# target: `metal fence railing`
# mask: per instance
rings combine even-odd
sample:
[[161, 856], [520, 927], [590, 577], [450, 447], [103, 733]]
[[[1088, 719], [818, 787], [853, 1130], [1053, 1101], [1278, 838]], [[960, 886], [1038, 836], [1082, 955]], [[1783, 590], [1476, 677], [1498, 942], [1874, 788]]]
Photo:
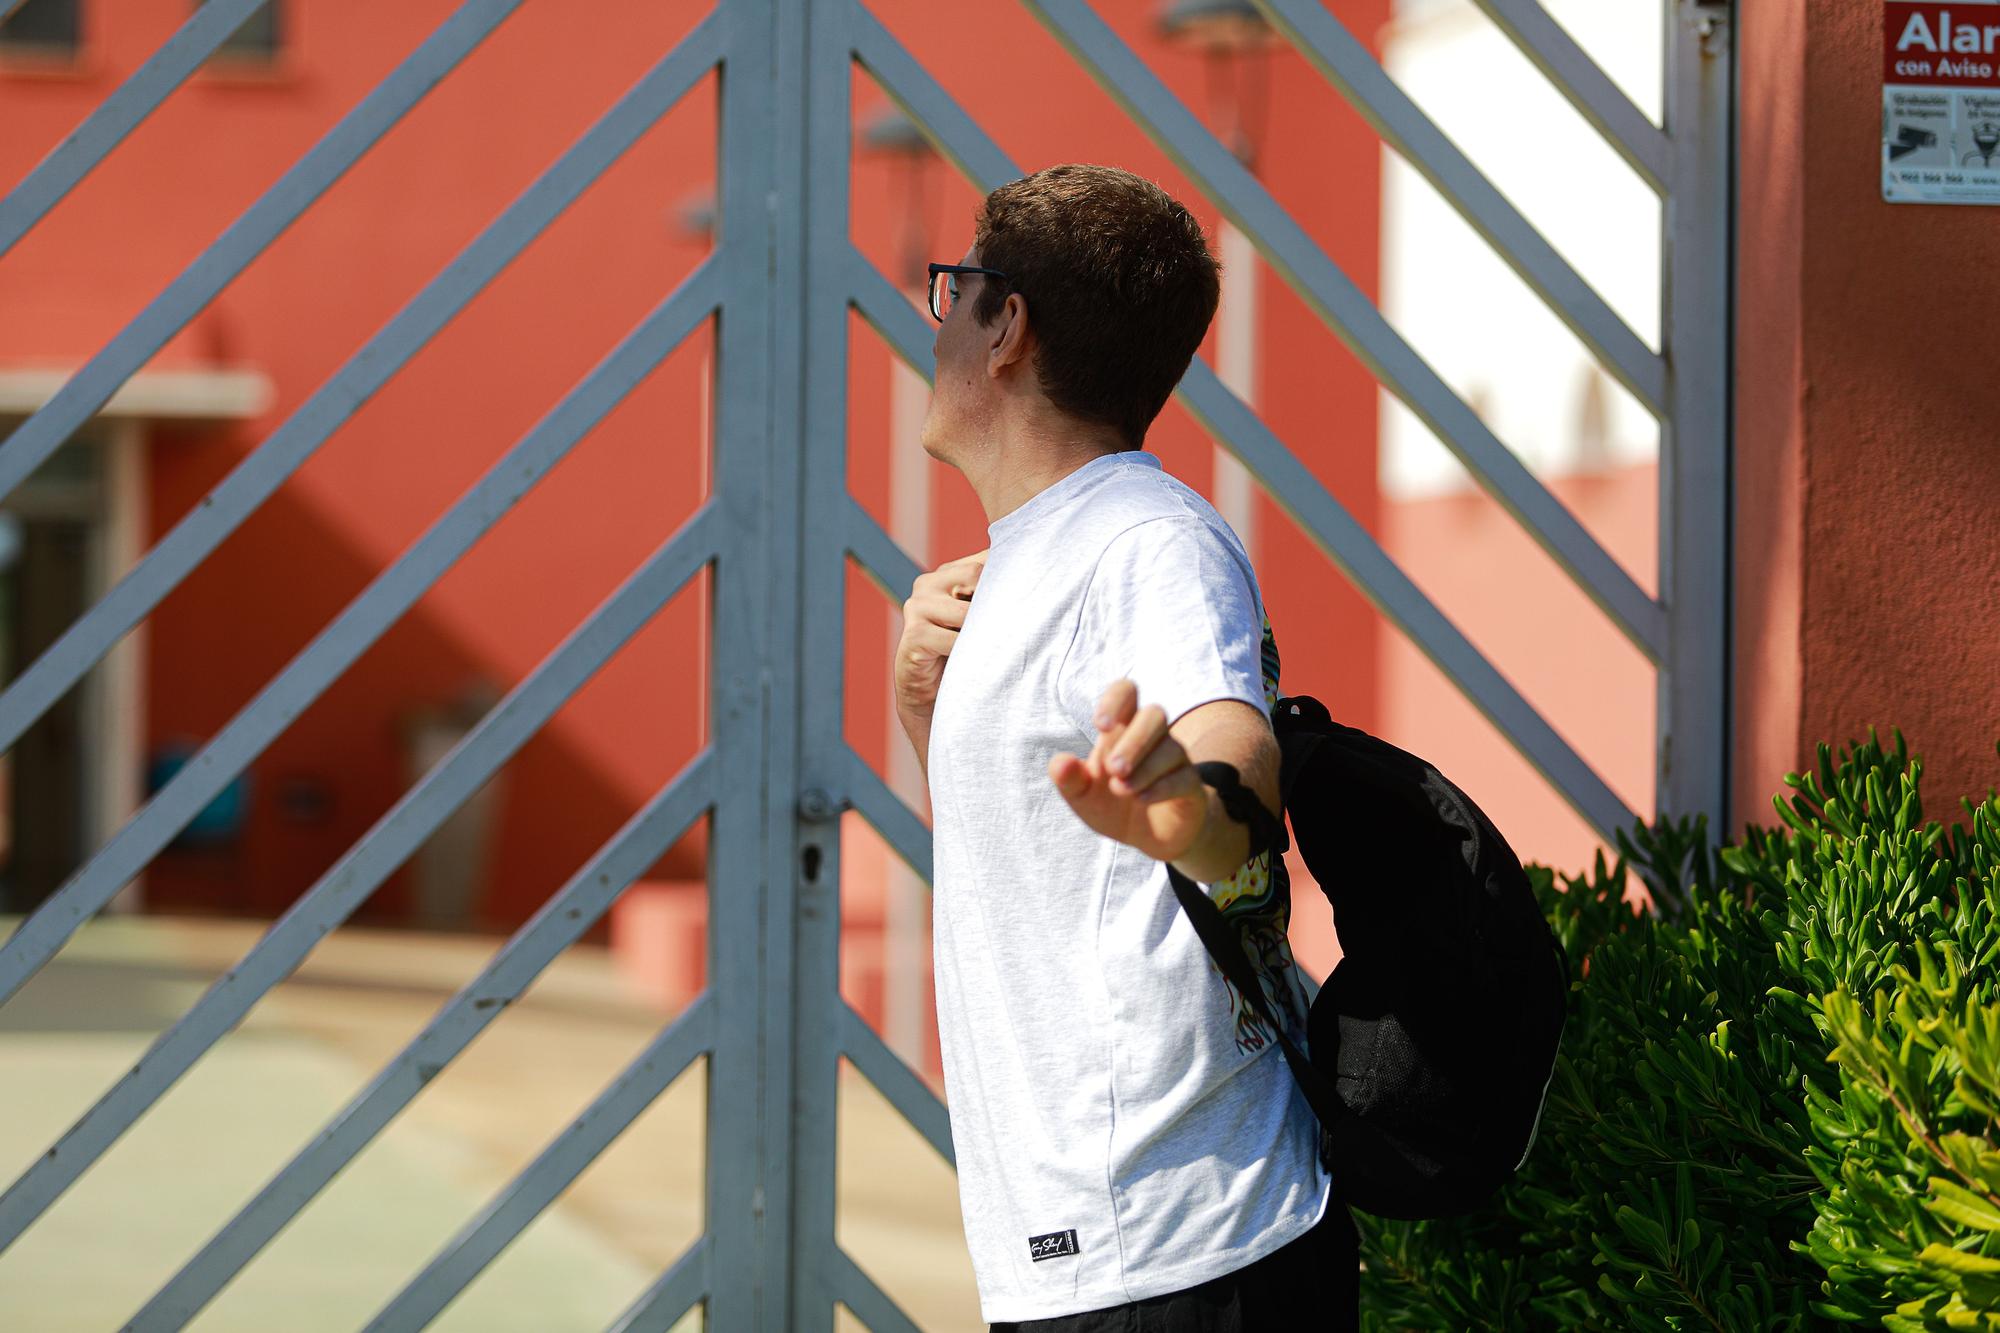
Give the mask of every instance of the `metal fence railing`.
[[[7, 1000], [695, 328], [716, 319], [714, 472], [705, 505], [306, 891], [260, 942], [0, 1196], [0, 1250], [18, 1238], [635, 633], [704, 567], [714, 572], [708, 748], [639, 811], [429, 1023], [133, 1316], [133, 1329], [172, 1329], [187, 1323], [566, 947], [695, 821], [709, 821], [708, 989], [432, 1259], [368, 1327], [421, 1328], [494, 1259], [682, 1070], [707, 1060], [707, 1232], [614, 1325], [662, 1330], [701, 1304], [713, 1328], [829, 1330], [836, 1301], [877, 1330], [913, 1327], [835, 1238], [835, 1136], [840, 1061], [851, 1061], [947, 1161], [952, 1157], [943, 1106], [839, 995], [839, 821], [852, 808], [927, 881], [928, 829], [851, 748], [840, 730], [846, 560], [899, 601], [919, 568], [847, 493], [845, 421], [849, 311], [857, 311], [905, 362], [929, 375], [931, 328], [846, 234], [852, 67], [858, 64], [979, 187], [1005, 181], [1018, 168], [859, 0], [723, 0], [0, 695], [0, 747], [9, 747], [696, 83], [720, 67], [719, 217], [714, 251], [0, 946], [0, 1004]], [[1718, 816], [1724, 808], [1729, 88], [1727, 7], [1677, 0], [1669, 6], [1667, 126], [1653, 126], [1533, 0], [1477, 1], [1668, 205], [1663, 351], [1654, 354], [1315, 0], [1255, 0], [1261, 11], [1390, 144], [1410, 161], [1662, 425], [1661, 596], [1640, 587], [1393, 328], [1304, 229], [1083, 0], [1024, 0], [1088, 72], [1393, 394], [1425, 422], [1660, 673], [1658, 804]], [[518, 0], [468, 0], [0, 446], [0, 496], [17, 487], [517, 7]], [[1600, 833], [1628, 825], [1633, 812], [1396, 564], [1259, 416], [1198, 359], [1178, 390], [1198, 419], [1392, 623], [1402, 628]], [[258, 0], [218, 0], [197, 7], [175, 35], [0, 203], [0, 255], [46, 214], [257, 7]]]

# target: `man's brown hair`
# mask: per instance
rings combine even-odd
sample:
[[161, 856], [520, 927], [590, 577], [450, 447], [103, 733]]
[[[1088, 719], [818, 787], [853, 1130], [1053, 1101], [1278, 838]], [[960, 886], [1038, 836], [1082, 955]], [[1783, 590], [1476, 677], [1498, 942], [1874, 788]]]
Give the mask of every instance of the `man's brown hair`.
[[1116, 427], [1127, 449], [1137, 449], [1201, 343], [1219, 301], [1219, 268], [1193, 215], [1156, 185], [1130, 173], [1103, 166], [1072, 164], [1049, 167], [988, 194], [976, 219], [975, 246], [979, 264], [1008, 275], [983, 280], [972, 313], [982, 324], [992, 322], [1011, 292], [1025, 299], [1036, 346], [1033, 363], [1045, 395], [1066, 413]]

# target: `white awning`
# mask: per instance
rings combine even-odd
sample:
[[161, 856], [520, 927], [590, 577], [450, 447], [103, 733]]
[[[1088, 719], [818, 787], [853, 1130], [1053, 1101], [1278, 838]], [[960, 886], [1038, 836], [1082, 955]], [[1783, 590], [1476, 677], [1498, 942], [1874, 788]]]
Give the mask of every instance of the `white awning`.
[[[269, 378], [258, 370], [145, 370], [131, 377], [99, 412], [103, 417], [216, 420], [254, 418], [269, 409], [275, 390]], [[47, 403], [74, 372], [60, 368], [0, 368], [0, 415], [27, 416]]]

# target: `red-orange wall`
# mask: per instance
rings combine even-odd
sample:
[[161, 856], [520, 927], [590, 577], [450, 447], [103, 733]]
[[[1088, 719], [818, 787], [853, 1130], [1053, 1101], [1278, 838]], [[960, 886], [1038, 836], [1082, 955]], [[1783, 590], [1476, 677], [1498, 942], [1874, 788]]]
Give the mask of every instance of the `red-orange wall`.
[[1999, 284], [1989, 265], [2000, 230], [2000, 208], [1886, 203], [1880, 197], [1882, 6], [1875, 4], [1739, 5], [1740, 140], [1736, 357], [1736, 677], [1735, 822], [1767, 821], [1784, 772], [1810, 764], [1815, 742], [1842, 742], [1897, 725], [1925, 759], [1929, 814], [1950, 820], [1960, 794], [1985, 795], [2000, 776], [2000, 527], [2000, 467], [1988, 350]]
[[[665, 225], [666, 181], [698, 183], [712, 172], [713, 97], [697, 95], [675, 111], [356, 417], [151, 618], [149, 728], [154, 741], [209, 737], [693, 266], [699, 250]], [[701, 349], [680, 352], [255, 764], [256, 803], [240, 849], [228, 856], [168, 851], [148, 878], [155, 903], [279, 911], [394, 799], [405, 783], [399, 730], [414, 707], [446, 703], [476, 678], [511, 687], [694, 506], [699, 443], [692, 419]], [[392, 315], [696, 17], [691, 7], [632, 5], [620, 25], [574, 25], [559, 5], [528, 6], [424, 101], [178, 338], [159, 363], [251, 365], [276, 382], [276, 405], [264, 419], [205, 432], [157, 431], [152, 446], [155, 535], [163, 533]], [[437, 25], [449, 5], [287, 5], [287, 57], [270, 74], [197, 75], [0, 264], [0, 360], [75, 364], [89, 355]], [[686, 602], [671, 609], [523, 752], [511, 777], [487, 915], [517, 921], [692, 750], [698, 713], [688, 652], [696, 608]], [[5, 176], [14, 180], [169, 34], [186, 12], [179, 0], [86, 6], [87, 50], [75, 79], [0, 78]], [[292, 820], [276, 798], [284, 786], [318, 782], [331, 798], [325, 819]], [[363, 915], [397, 913], [395, 883]]]
[[[713, 184], [715, 123], [712, 79], [675, 110], [351, 421], [150, 618], [149, 740], [207, 739], [692, 268], [704, 247], [675, 223], [681, 205]], [[681, 349], [254, 765], [252, 817], [240, 846], [226, 854], [168, 851], [148, 878], [153, 902], [273, 914], [288, 905], [403, 789], [402, 732], [414, 710], [445, 706], [476, 681], [511, 688], [699, 503], [705, 336]], [[151, 432], [154, 540], [179, 520], [706, 11], [702, 3], [609, 3], [578, 24], [574, 5], [530, 0], [176, 339], [158, 364], [256, 367], [275, 382], [275, 407], [258, 421]], [[281, 0], [287, 52], [274, 71], [197, 74], [0, 264], [0, 365], [81, 364], [453, 9], [443, 0], [394, 5]], [[518, 923], [700, 744], [698, 597], [684, 594], [528, 745], [508, 771], [485, 922]], [[1024, 166], [1069, 159], [1113, 161], [1158, 179], [1214, 223], [1217, 216], [1019, 7], [981, 6], [976, 58], [968, 58], [964, 10], [906, 0], [878, 0], [874, 10]], [[1376, 523], [1375, 394], [1364, 373], [1302, 306], [1265, 274], [1259, 395], [1267, 417], [1363, 521]], [[1262, 165], [1274, 192], [1367, 291], [1375, 289], [1379, 145], [1295, 56], [1271, 63], [1273, 116]], [[1259, 560], [1293, 688], [1322, 693], [1364, 726], [1373, 721], [1376, 629], [1359, 600], [1267, 505]], [[0, 186], [16, 182], [185, 17], [183, 0], [86, 0], [84, 56], [65, 72], [0, 67]], [[887, 355], [864, 328], [852, 341], [854, 491], [886, 520]], [[872, 763], [884, 760], [888, 608], [859, 598], [850, 614], [849, 734]], [[857, 156], [852, 229], [861, 248], [892, 272], [904, 201], [891, 162]], [[1159, 41], [1153, 0], [1107, 0], [1102, 11], [1197, 110], [1207, 99], [1200, 56]], [[933, 466], [933, 560], [984, 545], [983, 518], [957, 475]], [[975, 193], [936, 167], [926, 200], [925, 233], [937, 256], [956, 257], [968, 240]], [[1209, 444], [1175, 406], [1148, 444], [1195, 486], [1209, 485]], [[1366, 40], [1387, 16], [1388, 0], [1344, 0], [1337, 8]], [[701, 846], [690, 839], [654, 875], [699, 877]], [[316, 784], [330, 799], [322, 814], [300, 813], [279, 797]], [[400, 917], [404, 885], [394, 879], [363, 916]], [[882, 100], [857, 71], [857, 119]]]

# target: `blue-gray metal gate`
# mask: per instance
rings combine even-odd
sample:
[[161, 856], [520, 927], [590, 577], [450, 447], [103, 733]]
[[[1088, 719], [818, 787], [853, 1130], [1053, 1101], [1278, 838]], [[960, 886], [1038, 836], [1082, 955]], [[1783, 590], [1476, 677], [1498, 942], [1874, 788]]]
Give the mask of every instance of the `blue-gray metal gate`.
[[[418, 1329], [434, 1317], [672, 1081], [698, 1059], [708, 1063], [707, 1231], [615, 1324], [616, 1329], [666, 1329], [695, 1305], [724, 1330], [829, 1328], [836, 1302], [878, 1330], [912, 1326], [834, 1240], [836, 1068], [845, 1055], [949, 1161], [944, 1108], [839, 996], [838, 812], [853, 807], [927, 880], [929, 833], [842, 738], [840, 677], [846, 559], [899, 601], [918, 569], [846, 492], [846, 319], [855, 308], [907, 362], [928, 374], [931, 328], [846, 235], [850, 65], [857, 61], [982, 188], [1019, 173], [859, 0], [725, 0], [0, 695], [0, 747], [10, 747], [534, 237], [711, 68], [722, 69], [717, 249], [0, 946], [0, 1004], [20, 988], [690, 331], [717, 316], [713, 491], [700, 510], [396, 804], [0, 1198], [0, 1249], [10, 1244], [704, 566], [714, 571], [709, 745], [504, 944], [486, 967], [133, 1317], [138, 1330], [180, 1328], [608, 907], [612, 899], [706, 812], [711, 818], [709, 987], [368, 1325]], [[1534, 0], [1475, 0], [1666, 202], [1664, 352], [1655, 355], [1314, 0], [1255, 0], [1270, 21], [1416, 166], [1662, 424], [1661, 596], [1646, 594], [1401, 338], [1244, 167], [1081, 0], [1024, 1], [1391, 391], [1411, 407], [1660, 670], [1658, 801], [1663, 810], [1724, 811], [1730, 13], [1726, 5], [1669, 0], [1667, 126], [1653, 126]], [[11, 492], [519, 4], [468, 0], [0, 447], [0, 496]], [[1272, 432], [1198, 359], [1179, 389], [1185, 404], [1393, 622], [1405, 630], [1600, 832], [1626, 825], [1631, 812], [1426, 598]], [[256, 9], [260, 0], [211, 0], [0, 203], [0, 254], [11, 247]]]

